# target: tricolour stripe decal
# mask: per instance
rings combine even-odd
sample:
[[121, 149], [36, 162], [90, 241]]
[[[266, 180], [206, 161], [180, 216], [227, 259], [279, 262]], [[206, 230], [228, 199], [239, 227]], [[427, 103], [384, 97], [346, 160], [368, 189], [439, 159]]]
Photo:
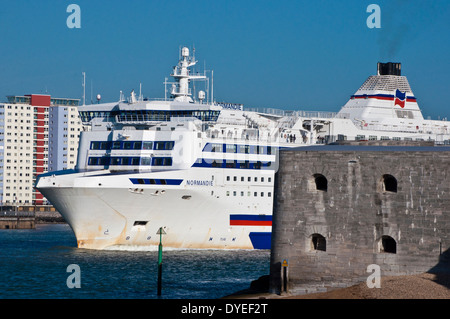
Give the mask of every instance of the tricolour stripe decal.
[[230, 215], [230, 226], [272, 226], [272, 216], [270, 215], [259, 215], [237, 214], [234, 214]]
[[[364, 99], [369, 98], [374, 99], [385, 100], [389, 100], [393, 101], [395, 97], [394, 95], [385, 94], [381, 94], [371, 95], [364, 94], [362, 95], [353, 95], [352, 94], [351, 99]], [[412, 96], [405, 97], [407, 102], [417, 102], [417, 100], [416, 98]]]

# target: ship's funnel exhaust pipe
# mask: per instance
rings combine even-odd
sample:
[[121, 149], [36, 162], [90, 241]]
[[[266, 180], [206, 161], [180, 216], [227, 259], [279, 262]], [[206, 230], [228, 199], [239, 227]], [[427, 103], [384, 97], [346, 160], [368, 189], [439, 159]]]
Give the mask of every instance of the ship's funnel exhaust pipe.
[[401, 63], [396, 63], [390, 62], [384, 63], [378, 62], [377, 69], [377, 74], [380, 75], [392, 75], [401, 76]]

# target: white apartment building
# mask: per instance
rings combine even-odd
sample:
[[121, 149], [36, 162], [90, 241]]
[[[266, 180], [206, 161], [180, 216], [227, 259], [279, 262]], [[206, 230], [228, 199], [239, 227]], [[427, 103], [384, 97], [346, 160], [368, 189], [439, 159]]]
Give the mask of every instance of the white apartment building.
[[23, 96], [8, 96], [8, 102], [0, 103], [0, 202], [2, 206], [10, 206], [45, 205], [49, 203], [40, 193], [34, 189], [36, 178], [39, 174], [49, 171], [74, 168], [76, 161], [78, 146], [78, 140], [81, 129], [81, 123], [78, 117], [77, 107], [79, 99], [61, 99], [53, 98], [49, 95], [42, 95], [32, 94]]

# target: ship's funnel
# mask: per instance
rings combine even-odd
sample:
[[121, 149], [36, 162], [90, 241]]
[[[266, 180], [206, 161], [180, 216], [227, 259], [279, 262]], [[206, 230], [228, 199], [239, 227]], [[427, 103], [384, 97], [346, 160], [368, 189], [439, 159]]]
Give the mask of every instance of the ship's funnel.
[[390, 62], [384, 63], [378, 62], [377, 69], [377, 74], [380, 75], [392, 75], [401, 76], [401, 63], [396, 63]]

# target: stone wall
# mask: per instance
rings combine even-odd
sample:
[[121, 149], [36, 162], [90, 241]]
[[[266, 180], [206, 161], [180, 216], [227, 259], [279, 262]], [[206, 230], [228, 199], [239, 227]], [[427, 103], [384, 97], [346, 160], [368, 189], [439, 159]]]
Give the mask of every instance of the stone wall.
[[450, 147], [323, 146], [298, 148], [294, 150], [281, 150], [279, 159], [280, 167], [276, 175], [272, 240], [270, 291], [278, 293], [284, 291], [295, 293], [325, 291], [331, 288], [344, 287], [366, 280], [369, 275], [368, 266], [374, 264], [380, 266], [382, 276], [414, 274], [434, 269], [449, 270], [448, 264], [440, 267], [449, 253], [450, 241]]
[[66, 223], [63, 217], [51, 206], [0, 206], [0, 229], [35, 229], [36, 224], [57, 223]]
[[24, 217], [10, 216], [4, 217], [6, 216], [0, 216], [0, 229], [34, 229], [35, 227], [35, 218], [33, 217]]

